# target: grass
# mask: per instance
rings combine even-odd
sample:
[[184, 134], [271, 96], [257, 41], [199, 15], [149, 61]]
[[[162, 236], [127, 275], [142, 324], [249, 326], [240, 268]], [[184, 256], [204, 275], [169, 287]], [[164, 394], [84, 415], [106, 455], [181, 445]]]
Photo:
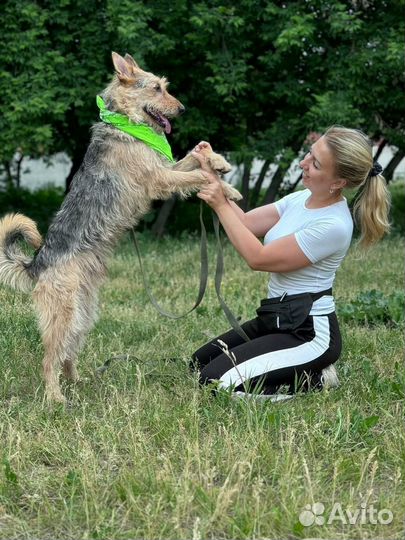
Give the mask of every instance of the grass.
[[[307, 395], [281, 404], [235, 401], [225, 392], [214, 399], [207, 389], [200, 389], [187, 366], [188, 358], [201, 344], [229, 327], [217, 303], [212, 278], [204, 304], [188, 317], [174, 322], [158, 315], [147, 300], [130, 243], [123, 243], [112, 261], [110, 276], [102, 290], [100, 317], [81, 354], [79, 368], [83, 381], [76, 386], [64, 386], [72, 406], [47, 406], [40, 371], [42, 351], [29, 296], [0, 288], [0, 341], [0, 438], [0, 538], [188, 539], [223, 538], [403, 538], [404, 489], [402, 485], [404, 444], [403, 415], [403, 335], [401, 327], [343, 325], [344, 352], [337, 366], [342, 385], [335, 390]], [[140, 238], [144, 261], [154, 292], [167, 308], [180, 312], [191, 306], [198, 290], [198, 240], [194, 237], [153, 241], [145, 235]], [[335, 292], [339, 302], [348, 302], [361, 292], [375, 288], [389, 294], [403, 287], [403, 240], [385, 240], [364, 258], [353, 247], [337, 277]], [[222, 293], [236, 314], [249, 319], [266, 291], [266, 275], [251, 272], [228, 246], [225, 251], [226, 272]], [[325, 523], [305, 526], [298, 519], [307, 504], [323, 503]], [[101, 377], [94, 372], [112, 354], [133, 354], [140, 360], [115, 361]], [[390, 524], [373, 523], [366, 512], [389, 510], [394, 515]], [[364, 513], [351, 525], [345, 511]], [[214, 261], [214, 240], [210, 239], [210, 261]], [[342, 514], [336, 513], [336, 503], [340, 504]]]

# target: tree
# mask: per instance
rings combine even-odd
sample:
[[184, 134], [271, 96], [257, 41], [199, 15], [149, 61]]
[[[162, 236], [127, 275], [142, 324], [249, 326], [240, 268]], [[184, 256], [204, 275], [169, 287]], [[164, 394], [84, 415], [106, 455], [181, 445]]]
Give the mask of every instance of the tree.
[[[0, 64], [0, 97], [3, 114], [0, 120], [0, 161], [7, 172], [9, 183], [16, 179], [17, 170], [13, 165], [13, 157], [18, 149], [18, 160], [25, 156], [35, 157], [48, 155], [60, 151], [66, 151], [72, 160], [73, 164], [68, 183], [80, 165], [88, 143], [90, 126], [97, 118], [95, 96], [106, 84], [111, 76], [111, 48], [126, 42], [122, 29], [128, 16], [127, 28], [135, 35], [143, 31], [146, 35], [148, 11], [141, 2], [121, 2], [98, 0], [84, 0], [56, 2], [51, 1], [9, 0], [4, 3], [0, 26], [2, 53]], [[139, 57], [143, 51], [142, 47], [137, 47]], [[140, 40], [147, 44], [151, 40]]]
[[402, 41], [405, 28], [403, 13], [405, 2], [401, 0], [392, 2], [367, 0], [348, 2], [338, 2], [319, 9], [317, 14], [329, 18], [328, 33], [323, 42], [317, 44], [322, 48], [320, 52], [327, 67], [327, 83], [322, 91], [314, 94], [315, 101], [305, 116], [310, 125], [318, 130], [336, 122], [358, 125], [376, 139], [382, 137], [400, 148], [405, 148], [405, 121], [403, 113], [403, 97], [405, 88], [403, 74], [404, 53]]
[[[64, 107], [58, 87], [57, 65], [63, 61], [60, 52], [52, 49], [46, 26], [47, 16], [39, 6], [33, 2], [20, 2], [18, 6], [13, 2], [6, 2], [2, 9], [0, 38], [2, 51], [0, 77], [0, 95], [2, 115], [0, 117], [0, 158], [9, 183], [19, 171], [24, 155], [36, 156], [45, 155], [52, 151], [54, 144], [54, 124], [63, 118]], [[13, 155], [18, 151], [17, 166], [13, 168]]]
[[[11, 171], [10, 163], [16, 149], [23, 155], [36, 156], [66, 150], [73, 161], [70, 179], [80, 163], [88, 142], [90, 125], [97, 117], [94, 95], [108, 82], [112, 72], [110, 51], [131, 52], [143, 68], [170, 77], [172, 92], [186, 105], [187, 113], [177, 121], [170, 139], [175, 156], [180, 157], [201, 139], [208, 139], [218, 151], [226, 152], [243, 170], [242, 185], [245, 209], [261, 201], [261, 186], [272, 162], [278, 165], [264, 199], [270, 203], [285, 188], [285, 173], [292, 160], [299, 154], [310, 131], [321, 131], [331, 124], [338, 123], [360, 128], [378, 140], [382, 138], [404, 151], [403, 91], [403, 0], [391, 2], [384, 0], [298, 0], [289, 2], [260, 0], [208, 0], [196, 2], [181, 0], [132, 1], [102, 0], [52, 1], [7, 0], [4, 6], [0, 26], [3, 50], [0, 68], [0, 97], [4, 114], [0, 121], [0, 162]], [[252, 190], [251, 165], [255, 157], [263, 160], [263, 167]]]

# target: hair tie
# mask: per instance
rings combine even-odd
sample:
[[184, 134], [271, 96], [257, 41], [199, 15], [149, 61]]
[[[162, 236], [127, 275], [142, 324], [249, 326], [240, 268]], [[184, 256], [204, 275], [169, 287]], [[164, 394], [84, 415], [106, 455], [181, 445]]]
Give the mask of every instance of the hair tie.
[[373, 166], [370, 171], [368, 177], [370, 178], [376, 176], [377, 176], [381, 173], [383, 169], [381, 165], [376, 161], [377, 162], [374, 162]]

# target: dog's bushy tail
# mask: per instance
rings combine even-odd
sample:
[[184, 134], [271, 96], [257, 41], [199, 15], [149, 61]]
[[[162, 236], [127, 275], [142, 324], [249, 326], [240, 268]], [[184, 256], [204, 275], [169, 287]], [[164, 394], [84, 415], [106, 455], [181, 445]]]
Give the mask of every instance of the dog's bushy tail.
[[22, 252], [18, 245], [18, 240], [23, 239], [34, 249], [38, 249], [42, 243], [42, 239], [40, 234], [34, 221], [27, 217], [17, 213], [15, 214], [9, 214], [0, 219], [0, 282], [19, 290], [30, 291], [33, 286], [33, 280], [28, 273], [27, 268], [32, 259]]

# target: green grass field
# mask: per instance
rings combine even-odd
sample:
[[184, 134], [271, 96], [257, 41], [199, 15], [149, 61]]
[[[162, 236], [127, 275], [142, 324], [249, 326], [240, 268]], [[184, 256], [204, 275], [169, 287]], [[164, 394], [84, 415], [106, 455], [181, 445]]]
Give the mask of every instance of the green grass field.
[[[405, 500], [403, 483], [404, 429], [403, 328], [343, 323], [344, 352], [337, 366], [342, 385], [338, 389], [300, 396], [286, 403], [238, 402], [223, 394], [214, 399], [208, 390], [199, 388], [187, 365], [191, 353], [207, 340], [229, 327], [217, 303], [212, 277], [204, 304], [188, 318], [173, 322], [158, 315], [147, 301], [131, 244], [123, 242], [111, 264], [110, 276], [101, 292], [100, 317], [80, 357], [81, 383], [63, 388], [71, 403], [69, 408], [45, 403], [41, 369], [42, 349], [29, 296], [0, 288], [0, 390], [1, 394], [0, 417], [0, 538], [98, 539], [313, 538], [402, 538]], [[192, 306], [198, 285], [198, 238], [153, 240], [141, 236], [141, 247], [153, 290], [167, 308], [181, 312]], [[340, 302], [348, 302], [361, 292], [377, 288], [388, 294], [403, 288], [403, 241], [395, 238], [383, 242], [364, 257], [353, 247], [338, 275], [334, 294]], [[260, 299], [266, 295], [267, 275], [252, 272], [227, 245], [223, 294], [235, 313], [245, 319], [253, 317]], [[137, 356], [140, 360], [116, 361], [101, 377], [94, 372], [111, 355], [126, 353]], [[311, 517], [307, 505], [317, 504], [317, 523], [310, 525]], [[215, 241], [210, 237], [211, 276], [214, 271]]]

